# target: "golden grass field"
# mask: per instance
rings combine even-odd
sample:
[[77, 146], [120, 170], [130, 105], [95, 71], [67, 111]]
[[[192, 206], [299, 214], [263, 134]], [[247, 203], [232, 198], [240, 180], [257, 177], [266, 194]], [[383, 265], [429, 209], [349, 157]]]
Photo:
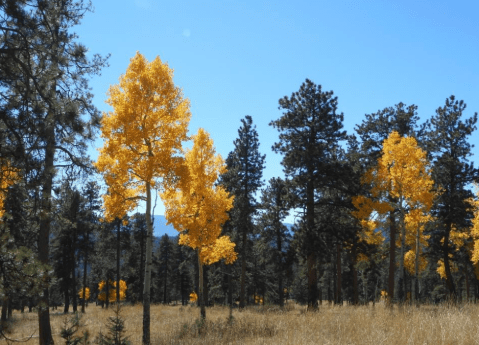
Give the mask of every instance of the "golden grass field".
[[[200, 335], [198, 329], [199, 308], [195, 307], [167, 306], [158, 305], [151, 308], [151, 336], [152, 344], [324, 344], [479, 344], [479, 305], [469, 304], [458, 306], [422, 306], [418, 308], [411, 306], [389, 309], [380, 303], [375, 306], [336, 306], [322, 305], [318, 312], [306, 312], [305, 308], [291, 303], [282, 311], [274, 307], [250, 307], [241, 312], [235, 309], [233, 313], [233, 324], [228, 323], [229, 310], [225, 307], [213, 307], [207, 309], [207, 320]], [[113, 316], [113, 306], [108, 310], [90, 304], [81, 320], [84, 325], [79, 331], [89, 330], [91, 344], [96, 344], [95, 340], [100, 331], [105, 332], [108, 317]], [[10, 330], [9, 337], [18, 339], [38, 334], [36, 314], [14, 312], [12, 321], [9, 325]], [[125, 321], [126, 332], [132, 344], [141, 344], [142, 324], [142, 306], [123, 306], [121, 314]], [[65, 344], [64, 340], [60, 338], [59, 333], [65, 319], [72, 316], [54, 312], [50, 315], [55, 344]], [[34, 338], [23, 344], [38, 344], [38, 339]], [[0, 343], [7, 343], [3, 338]]]

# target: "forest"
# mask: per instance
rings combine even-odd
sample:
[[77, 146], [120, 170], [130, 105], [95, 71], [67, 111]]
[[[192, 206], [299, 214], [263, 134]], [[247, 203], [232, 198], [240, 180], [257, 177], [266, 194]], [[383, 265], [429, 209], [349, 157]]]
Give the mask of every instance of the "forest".
[[[87, 49], [70, 30], [92, 6], [82, 1], [0, 0], [0, 88], [0, 271], [1, 323], [3, 328], [15, 310], [38, 313], [39, 344], [53, 344], [50, 312], [86, 312], [88, 308], [109, 308], [111, 304], [142, 305], [142, 344], [150, 344], [151, 307], [157, 304], [186, 306], [198, 303], [200, 318], [207, 319], [207, 307], [224, 306], [240, 310], [253, 306], [274, 306], [280, 309], [293, 302], [315, 312], [323, 305], [373, 305], [380, 302], [389, 306], [475, 303], [479, 297], [479, 199], [474, 189], [479, 179], [479, 171], [472, 162], [471, 134], [476, 130], [477, 113], [466, 111], [466, 103], [451, 94], [430, 118], [419, 118], [416, 105], [399, 103], [370, 114], [356, 124], [354, 134], [343, 130], [344, 115], [338, 111], [338, 98], [307, 78], [292, 95], [278, 95], [281, 116], [268, 124], [278, 131], [278, 138], [271, 150], [281, 156], [282, 175], [264, 182], [265, 155], [259, 151], [260, 139], [252, 116], [246, 114], [240, 122], [233, 149], [223, 161], [205, 127], [189, 134], [190, 101], [173, 82], [173, 70], [158, 57], [149, 61], [138, 51], [117, 84], [109, 87], [106, 101], [113, 111], [101, 113], [94, 105], [87, 81], [108, 67], [108, 56], [87, 57]], [[158, 202], [165, 204], [165, 218], [178, 232], [178, 237], [153, 236], [153, 220]], [[99, 135], [104, 140], [97, 161], [91, 161], [86, 147]], [[294, 224], [284, 223], [289, 213], [296, 215]], [[138, 203], [144, 203], [146, 212], [138, 212]]]

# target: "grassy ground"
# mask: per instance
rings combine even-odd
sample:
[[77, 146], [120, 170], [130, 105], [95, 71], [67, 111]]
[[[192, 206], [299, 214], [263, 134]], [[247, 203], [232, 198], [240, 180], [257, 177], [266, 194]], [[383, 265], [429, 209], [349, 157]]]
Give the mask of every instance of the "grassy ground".
[[[242, 312], [234, 310], [232, 324], [228, 322], [229, 308], [217, 307], [207, 308], [207, 320], [200, 330], [198, 321], [199, 311], [196, 307], [166, 306], [151, 306], [151, 344], [336, 344], [479, 344], [479, 305], [406, 307], [389, 309], [380, 303], [375, 306], [321, 306], [319, 312], [306, 312], [304, 307], [291, 304], [282, 311], [277, 308], [259, 307], [251, 307]], [[79, 331], [89, 330], [92, 345], [100, 332], [106, 333], [107, 318], [113, 315], [113, 307], [109, 310], [90, 305], [81, 321], [84, 325]], [[9, 326], [10, 330], [9, 337], [18, 339], [38, 334], [36, 313], [14, 313], [14, 319]], [[141, 344], [142, 320], [142, 306], [124, 306], [121, 313], [124, 319], [127, 335], [133, 344]], [[55, 344], [65, 344], [59, 334], [65, 319], [72, 316], [59, 313], [52, 313], [51, 320]], [[34, 338], [23, 344], [38, 344], [38, 339]], [[4, 339], [0, 343], [6, 343]]]

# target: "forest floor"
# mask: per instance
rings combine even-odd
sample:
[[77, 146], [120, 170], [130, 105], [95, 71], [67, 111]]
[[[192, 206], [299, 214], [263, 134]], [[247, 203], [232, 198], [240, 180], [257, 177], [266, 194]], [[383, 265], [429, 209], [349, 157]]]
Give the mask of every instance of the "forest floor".
[[[169, 306], [157, 305], [151, 307], [151, 344], [254, 344], [381, 344], [479, 344], [479, 305], [469, 304], [458, 306], [422, 306], [418, 308], [411, 306], [388, 308], [380, 303], [373, 306], [332, 306], [324, 303], [317, 312], [307, 312], [305, 307], [290, 303], [283, 311], [276, 307], [250, 307], [241, 312], [233, 309], [233, 323], [228, 322], [229, 311], [228, 307], [215, 307], [207, 308], [207, 321], [201, 326], [198, 321], [200, 310], [196, 307]], [[99, 332], [108, 333], [108, 318], [114, 315], [115, 306], [107, 309], [90, 304], [81, 319], [82, 327], [77, 331], [78, 336], [87, 329], [91, 345], [97, 343]], [[38, 327], [36, 313], [27, 313], [14, 312], [13, 319], [8, 326], [8, 337], [18, 339], [38, 335]], [[141, 344], [142, 326], [142, 305], [122, 306], [121, 315], [125, 322], [126, 335], [133, 345]], [[66, 344], [60, 336], [60, 331], [66, 320], [71, 318], [73, 314], [65, 315], [57, 311], [51, 313], [51, 321], [55, 344]], [[22, 344], [37, 344], [39, 339], [35, 337]], [[7, 343], [3, 338], [0, 343]]]

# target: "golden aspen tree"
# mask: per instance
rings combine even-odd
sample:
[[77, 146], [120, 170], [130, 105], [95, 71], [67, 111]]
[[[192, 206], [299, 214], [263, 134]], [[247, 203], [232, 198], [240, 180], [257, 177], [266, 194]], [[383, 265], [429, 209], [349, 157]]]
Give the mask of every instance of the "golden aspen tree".
[[[101, 281], [98, 285], [98, 289], [100, 292], [97, 298], [101, 301], [106, 301], [106, 297], [108, 292], [108, 301], [111, 303], [117, 301], [117, 283], [118, 282], [109, 280], [109, 286], [112, 287], [107, 290], [109, 291], [103, 291], [106, 286], [106, 282], [105, 281]], [[126, 294], [127, 286], [125, 281], [124, 280], [120, 280], [119, 289], [119, 294], [120, 292], [119, 298], [120, 300], [124, 300], [126, 298]], [[89, 294], [87, 294], [87, 299], [89, 298]]]
[[235, 244], [231, 242], [229, 236], [220, 236], [223, 224], [228, 220], [228, 212], [233, 206], [233, 199], [223, 187], [216, 184], [219, 174], [226, 172], [224, 162], [220, 155], [216, 155], [213, 143], [207, 132], [200, 128], [197, 134], [193, 136], [193, 148], [185, 152], [185, 178], [178, 183], [178, 188], [166, 189], [162, 196], [165, 204], [165, 216], [169, 224], [171, 224], [180, 232], [179, 243], [191, 247], [197, 251], [199, 268], [199, 298], [202, 318], [206, 317], [203, 288], [203, 265], [208, 265], [223, 259], [228, 265], [236, 260], [236, 254], [234, 250]]
[[[82, 288], [78, 291], [78, 295], [80, 299], [85, 299], [83, 300], [88, 301], [90, 298], [90, 289], [87, 287], [83, 288]], [[84, 290], [85, 292], [85, 298], [83, 298]]]
[[[362, 183], [371, 185], [371, 197], [359, 196], [352, 200], [357, 210], [353, 213], [360, 221], [364, 230], [363, 238], [370, 243], [377, 242], [381, 235], [376, 234], [380, 221], [392, 210], [398, 210], [400, 220], [400, 245], [399, 280], [399, 299], [404, 299], [404, 266], [407, 235], [413, 234], [415, 246], [414, 257], [415, 266], [419, 269], [419, 247], [426, 244], [422, 234], [423, 225], [430, 220], [429, 213], [432, 206], [434, 195], [432, 191], [433, 181], [429, 174], [429, 165], [426, 158], [426, 152], [419, 148], [416, 141], [413, 137], [402, 137], [394, 130], [383, 143], [382, 153], [377, 166], [367, 172], [362, 179]], [[409, 260], [412, 255], [408, 254]]]
[[146, 257], [143, 300], [143, 344], [150, 344], [150, 292], [152, 261], [152, 242], [153, 230], [151, 214], [152, 204], [151, 188], [160, 188], [165, 185], [168, 177], [174, 175], [181, 162], [182, 141], [187, 140], [187, 128], [191, 116], [188, 99], [184, 98], [181, 89], [173, 84], [173, 71], [157, 57], [150, 62], [138, 52], [131, 60], [126, 73], [119, 78], [119, 84], [109, 87], [107, 103], [113, 107], [113, 111], [103, 114], [101, 128], [104, 145], [95, 166], [101, 172], [108, 187], [108, 192], [103, 196], [106, 221], [122, 217], [128, 212], [136, 208], [140, 200], [146, 202], [147, 235], [146, 246]]

